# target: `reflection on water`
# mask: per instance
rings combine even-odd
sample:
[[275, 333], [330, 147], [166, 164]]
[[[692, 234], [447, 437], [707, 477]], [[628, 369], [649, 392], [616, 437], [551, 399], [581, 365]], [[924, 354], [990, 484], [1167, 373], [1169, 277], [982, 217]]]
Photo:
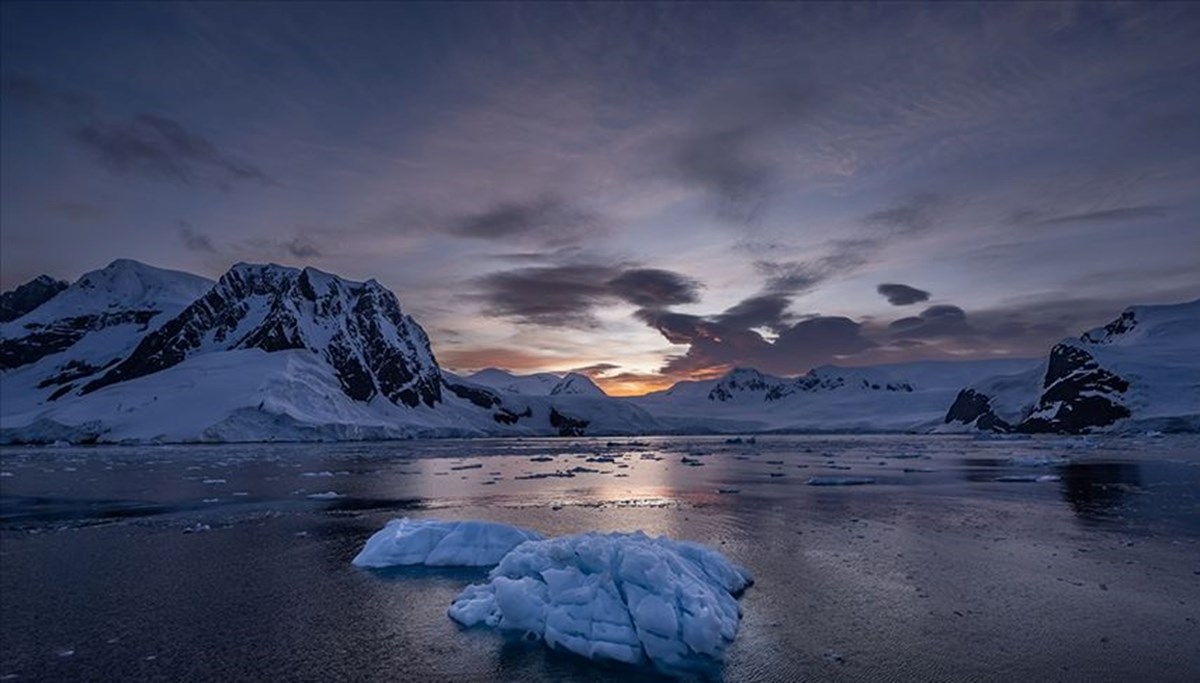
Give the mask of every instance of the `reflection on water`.
[[1079, 517], [1093, 520], [1103, 520], [1118, 516], [1130, 497], [1138, 492], [1141, 484], [1141, 467], [1134, 463], [1104, 463], [1074, 462], [1055, 469], [1061, 478], [1061, 493]]

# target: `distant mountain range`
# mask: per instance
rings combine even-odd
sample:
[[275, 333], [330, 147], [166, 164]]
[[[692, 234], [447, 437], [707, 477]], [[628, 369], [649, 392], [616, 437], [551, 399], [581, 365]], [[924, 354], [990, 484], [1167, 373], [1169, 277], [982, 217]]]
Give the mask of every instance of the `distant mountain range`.
[[462, 378], [440, 369], [422, 327], [403, 311], [394, 294], [374, 281], [354, 282], [311, 268], [237, 264], [217, 281], [120, 259], [69, 284], [42, 276], [0, 298], [0, 443], [330, 440], [502, 435], [576, 435], [745, 432], [934, 432], [975, 430], [1074, 433], [1098, 429], [1200, 430], [1200, 303], [1130, 308], [1115, 322], [1054, 346], [1047, 359], [925, 362], [859, 368], [821, 367], [795, 379], [739, 368], [716, 380], [678, 383], [668, 390], [634, 398], [610, 398], [585, 375], [543, 373], [521, 376], [490, 368]]

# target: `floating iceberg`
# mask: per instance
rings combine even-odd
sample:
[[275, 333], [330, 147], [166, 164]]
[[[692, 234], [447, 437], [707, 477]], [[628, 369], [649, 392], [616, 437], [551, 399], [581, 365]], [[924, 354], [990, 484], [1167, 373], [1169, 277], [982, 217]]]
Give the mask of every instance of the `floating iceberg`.
[[536, 532], [504, 524], [476, 521], [446, 521], [430, 519], [418, 520], [403, 518], [392, 520], [370, 538], [352, 562], [355, 566], [377, 568], [402, 565], [453, 566], [490, 566], [496, 564], [515, 547], [527, 541], [539, 540], [543, 537]]
[[469, 586], [453, 602], [448, 616], [467, 627], [479, 624], [534, 634], [548, 644], [593, 659], [606, 659], [633, 664], [649, 662], [666, 671], [688, 670], [723, 659], [726, 646], [735, 639], [741, 614], [735, 597], [753, 581], [749, 573], [717, 552], [698, 544], [650, 537], [641, 532], [630, 534], [583, 534], [525, 543], [512, 550], [489, 575], [489, 583]]

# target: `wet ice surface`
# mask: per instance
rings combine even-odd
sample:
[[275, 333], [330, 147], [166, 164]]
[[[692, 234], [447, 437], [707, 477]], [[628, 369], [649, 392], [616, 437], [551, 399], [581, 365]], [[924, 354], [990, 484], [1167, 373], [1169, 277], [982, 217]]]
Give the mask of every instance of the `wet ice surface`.
[[[0, 450], [0, 676], [20, 680], [581, 680], [602, 681], [653, 680], [653, 675], [594, 663], [489, 629], [462, 630], [445, 616], [448, 605], [468, 584], [484, 582], [487, 569], [404, 568], [366, 571], [349, 563], [368, 538], [391, 518], [480, 519], [519, 525], [551, 537], [588, 531], [641, 531], [708, 544], [752, 572], [757, 583], [740, 598], [744, 616], [723, 668], [708, 675], [730, 681], [825, 680], [1193, 680], [1200, 658], [1200, 441], [1196, 437], [986, 440], [951, 437], [759, 437], [756, 443], [727, 444], [723, 438], [491, 440], [359, 444], [15, 449]], [[871, 479], [871, 484], [810, 486], [813, 479]]]

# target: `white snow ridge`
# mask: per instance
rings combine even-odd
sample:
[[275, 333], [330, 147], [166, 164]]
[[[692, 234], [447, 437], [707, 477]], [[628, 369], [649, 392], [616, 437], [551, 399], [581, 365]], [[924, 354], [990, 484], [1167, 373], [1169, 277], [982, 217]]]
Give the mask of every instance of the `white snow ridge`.
[[355, 566], [377, 568], [405, 565], [484, 567], [495, 565], [514, 548], [526, 541], [543, 539], [540, 534], [522, 528], [496, 523], [477, 521], [445, 521], [433, 519], [415, 520], [404, 518], [392, 520], [370, 538], [352, 562]]
[[636, 534], [584, 534], [524, 543], [505, 556], [490, 574], [488, 584], [468, 586], [453, 602], [448, 616], [467, 627], [479, 624], [536, 635], [548, 644], [591, 659], [606, 659], [632, 664], [650, 663], [666, 672], [686, 671], [721, 661], [738, 630], [741, 612], [735, 597], [753, 582], [749, 573], [715, 551], [698, 544]]

